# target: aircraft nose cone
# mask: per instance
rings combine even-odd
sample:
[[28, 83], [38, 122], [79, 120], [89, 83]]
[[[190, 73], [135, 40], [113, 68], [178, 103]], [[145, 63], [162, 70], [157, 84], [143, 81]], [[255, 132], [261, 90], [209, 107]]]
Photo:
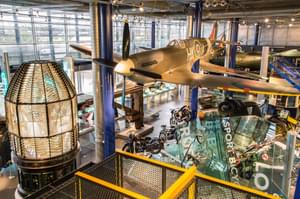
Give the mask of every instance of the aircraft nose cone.
[[126, 76], [128, 76], [132, 75], [131, 69], [134, 68], [134, 64], [131, 59], [126, 59], [128, 60], [123, 60], [118, 63], [115, 68], [114, 71], [119, 74]]

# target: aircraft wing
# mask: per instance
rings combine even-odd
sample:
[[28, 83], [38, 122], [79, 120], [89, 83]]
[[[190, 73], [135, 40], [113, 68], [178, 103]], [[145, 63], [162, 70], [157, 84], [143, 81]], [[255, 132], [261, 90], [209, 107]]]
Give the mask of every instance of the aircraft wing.
[[300, 50], [298, 49], [290, 49], [292, 50], [287, 50], [279, 53], [275, 53], [274, 56], [289, 57], [299, 58], [300, 56]]
[[162, 78], [162, 81], [177, 84], [182, 84], [186, 85], [197, 86], [206, 88], [219, 89], [231, 91], [236, 92], [240, 92], [252, 94], [278, 95], [291, 96], [300, 96], [300, 92], [296, 89], [292, 87], [289, 87], [276, 84], [269, 83], [262, 81], [258, 81], [233, 77], [226, 77], [219, 75], [201, 74], [193, 73], [186, 69], [186, 67], [178, 67], [177, 69], [161, 74]]
[[88, 47], [84, 45], [76, 44], [70, 44], [70, 47], [78, 51], [83, 54], [90, 56], [92, 55], [92, 51], [91, 48]]
[[226, 68], [225, 67], [214, 64], [201, 60], [200, 61], [200, 68], [204, 70], [205, 71], [216, 73], [232, 75], [233, 76], [246, 78], [259, 80], [264, 78], [259, 75], [243, 71]]
[[[87, 55], [88, 56], [92, 56], [92, 49], [87, 46], [78, 44], [70, 44], [70, 47], [78, 51], [83, 54]], [[119, 54], [115, 53], [113, 53], [113, 61], [117, 63], [121, 61], [122, 59], [122, 58]]]

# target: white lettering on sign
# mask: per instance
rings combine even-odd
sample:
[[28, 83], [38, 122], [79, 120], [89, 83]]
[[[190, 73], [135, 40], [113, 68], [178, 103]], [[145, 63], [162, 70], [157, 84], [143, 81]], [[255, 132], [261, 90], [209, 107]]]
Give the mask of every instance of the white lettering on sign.
[[235, 156], [233, 139], [232, 135], [232, 131], [229, 117], [226, 117], [222, 118], [222, 127], [225, 134], [224, 139], [225, 137], [225, 143], [228, 156], [228, 161], [230, 169], [229, 170], [230, 177], [232, 182], [239, 184], [239, 181], [238, 170], [236, 167], [236, 165], [237, 161]]

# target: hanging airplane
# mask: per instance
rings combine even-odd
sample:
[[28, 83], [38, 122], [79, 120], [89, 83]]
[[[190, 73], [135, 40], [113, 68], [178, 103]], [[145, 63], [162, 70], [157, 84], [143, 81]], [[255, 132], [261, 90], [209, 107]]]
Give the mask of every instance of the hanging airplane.
[[[93, 61], [103, 66], [110, 67], [114, 67], [114, 71], [135, 82], [142, 84], [157, 81], [194, 86], [238, 92], [253, 94], [280, 95], [291, 96], [300, 96], [300, 91], [290, 86], [285, 86], [259, 81], [265, 79], [258, 75], [242, 71], [225, 68], [221, 66], [209, 63], [214, 53], [213, 45], [210, 39], [202, 38], [194, 38], [182, 40], [174, 40], [169, 43], [167, 47], [137, 53], [129, 56], [130, 42], [129, 26], [126, 21], [124, 25], [123, 40], [122, 57], [121, 61], [113, 60], [118, 62], [116, 63], [108, 63], [101, 59], [94, 59]], [[200, 67], [203, 71], [208, 72], [218, 73], [222, 75], [202, 74], [191, 72], [192, 65], [198, 60], [200, 60]], [[223, 74], [229, 75], [229, 77], [223, 76]]]
[[[248, 69], [251, 71], [258, 71], [260, 70], [261, 62], [261, 52], [256, 51], [252, 52], [245, 52], [240, 49], [236, 52], [236, 67], [242, 69]], [[210, 60], [210, 64], [211, 63], [224, 66], [225, 54], [225, 46], [223, 45], [215, 45], [213, 46], [215, 54], [214, 54]], [[270, 59], [274, 57], [296, 58], [300, 58], [300, 50], [298, 49], [290, 49], [292, 50], [288, 50], [277, 53], [271, 53], [269, 57]], [[218, 26], [217, 23], [214, 23], [213, 26], [212, 31], [209, 38], [213, 43], [216, 39]], [[220, 40], [225, 42], [225, 34], [223, 34]]]
[[[260, 70], [261, 62], [261, 52], [237, 52], [236, 55], [236, 66], [239, 68], [244, 69], [248, 68], [251, 71], [258, 71]], [[282, 52], [270, 54], [270, 58], [276, 57], [293, 58], [300, 58], [300, 50], [298, 49], [291, 49], [293, 50], [282, 51]], [[218, 53], [214, 55], [210, 61], [211, 63], [220, 65], [224, 65], [225, 55], [225, 50], [223, 49], [217, 49]]]

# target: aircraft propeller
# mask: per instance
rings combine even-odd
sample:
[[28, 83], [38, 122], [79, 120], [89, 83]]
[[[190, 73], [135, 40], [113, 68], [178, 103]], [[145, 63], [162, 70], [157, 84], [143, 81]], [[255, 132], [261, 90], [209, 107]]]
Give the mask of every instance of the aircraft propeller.
[[[130, 50], [130, 33], [128, 21], [126, 20], [124, 23], [123, 35], [122, 50], [122, 58], [123, 60], [127, 60], [129, 56]], [[126, 86], [126, 77], [127, 76], [123, 75], [123, 82], [122, 99], [122, 105], [124, 108], [125, 104]]]

